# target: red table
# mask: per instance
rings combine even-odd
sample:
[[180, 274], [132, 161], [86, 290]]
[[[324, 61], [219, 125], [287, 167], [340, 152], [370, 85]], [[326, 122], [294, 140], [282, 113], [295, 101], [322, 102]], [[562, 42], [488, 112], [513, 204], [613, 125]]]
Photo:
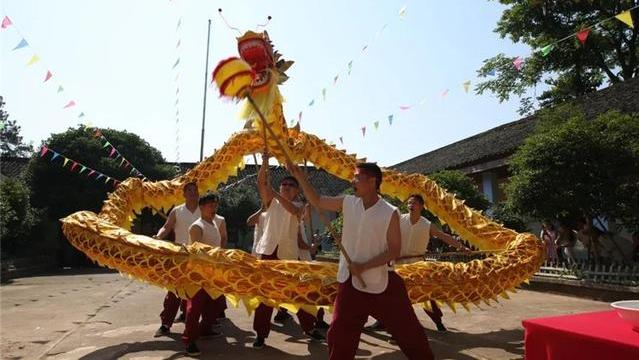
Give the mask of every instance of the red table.
[[525, 360], [601, 359], [622, 360], [628, 359], [639, 360], [639, 332], [634, 331], [631, 326], [619, 317], [616, 311], [607, 311], [531, 319], [522, 321], [525, 331]]

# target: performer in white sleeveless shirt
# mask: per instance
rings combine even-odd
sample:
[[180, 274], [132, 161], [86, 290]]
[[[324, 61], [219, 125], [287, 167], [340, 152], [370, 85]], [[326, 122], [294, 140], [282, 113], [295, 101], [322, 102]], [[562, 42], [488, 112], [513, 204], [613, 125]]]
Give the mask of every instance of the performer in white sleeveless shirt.
[[[408, 213], [400, 215], [400, 227], [402, 244], [401, 253], [401, 257], [395, 262], [398, 264], [408, 264], [424, 260], [424, 255], [426, 251], [431, 237], [437, 237], [460, 251], [470, 251], [451, 236], [432, 226], [430, 221], [420, 214], [424, 208], [424, 201], [421, 195], [417, 194], [412, 194], [407, 201]], [[424, 310], [436, 325], [437, 329], [442, 332], [447, 331], [441, 319], [443, 315], [435, 300], [431, 300], [430, 305], [431, 309], [424, 308]], [[377, 321], [376, 323], [368, 327], [369, 330], [383, 330], [384, 326], [381, 321]]]
[[[169, 214], [165, 223], [153, 238], [158, 239], [165, 239], [173, 230], [175, 237], [175, 244], [189, 245], [189, 228], [193, 222], [197, 220], [200, 216], [200, 210], [198, 205], [199, 195], [198, 189], [196, 183], [186, 183], [183, 188], [184, 204], [174, 207]], [[161, 327], [155, 332], [155, 337], [166, 335], [170, 334], [170, 329], [174, 321], [178, 308], [182, 307], [182, 314], [180, 318], [185, 319], [185, 312], [186, 300], [181, 300], [173, 292], [168, 292], [164, 299], [163, 310], [160, 315], [161, 321]]]
[[[320, 197], [312, 187], [299, 167], [287, 162], [287, 168], [298, 180], [304, 191], [306, 198], [322, 209], [333, 211], [342, 211], [344, 220], [342, 238], [342, 243], [352, 262], [349, 267], [342, 254], [340, 258], [337, 279], [340, 283], [334, 305], [333, 318], [328, 333], [329, 359], [354, 359], [361, 333], [369, 315], [383, 321], [405, 355], [410, 359], [434, 359], [427, 338], [412, 308], [403, 280], [390, 268], [388, 264], [400, 256], [401, 246], [401, 239], [398, 211], [378, 195], [382, 179], [381, 169], [374, 163], [363, 163], [357, 164], [352, 182], [355, 196]], [[361, 284], [353, 275], [361, 275], [366, 285]]]
[[[268, 183], [267, 175], [269, 154], [263, 154], [263, 162], [258, 173], [257, 180], [258, 190], [262, 203], [266, 208], [261, 237], [258, 242], [255, 249], [258, 257], [263, 260], [297, 260], [299, 255], [298, 241], [299, 223], [302, 212], [302, 204], [294, 201], [300, 192], [297, 180], [290, 175], [281, 180], [278, 193]], [[253, 325], [256, 335], [253, 347], [259, 349], [263, 347], [270, 331], [273, 308], [260, 304], [256, 310]], [[305, 311], [300, 309], [297, 316], [304, 333], [314, 341], [322, 341], [325, 337], [314, 327], [315, 317]]]
[[[201, 336], [212, 337], [218, 337], [222, 334], [212, 329], [217, 317], [222, 310], [224, 296], [222, 295], [213, 300], [204, 289], [200, 289], [193, 297], [187, 300], [185, 329], [181, 338], [186, 346], [186, 353], [193, 356], [201, 354], [195, 341]], [[216, 211], [219, 203], [219, 199], [217, 195], [213, 193], [208, 193], [199, 198], [199, 205], [201, 217], [192, 224], [189, 229], [189, 240], [191, 244], [199, 243], [208, 245], [216, 248], [222, 246], [222, 237], [219, 228], [217, 224], [222, 224], [221, 220], [216, 219]]]

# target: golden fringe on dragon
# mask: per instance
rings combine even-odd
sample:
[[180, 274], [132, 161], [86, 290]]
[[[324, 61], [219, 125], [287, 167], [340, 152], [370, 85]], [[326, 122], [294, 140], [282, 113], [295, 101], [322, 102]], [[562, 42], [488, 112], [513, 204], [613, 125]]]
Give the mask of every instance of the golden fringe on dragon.
[[[300, 307], [314, 314], [320, 306], [330, 308], [337, 291], [337, 264], [331, 263], [282, 260], [260, 260], [240, 250], [226, 250], [196, 243], [188, 246], [181, 246], [129, 232], [133, 218], [144, 208], [168, 209], [182, 202], [182, 188], [186, 183], [195, 182], [201, 192], [215, 189], [242, 168], [244, 155], [262, 152], [265, 147], [282, 164], [288, 155], [297, 163], [306, 160], [342, 179], [351, 180], [358, 159], [317, 137], [294, 128], [287, 128], [282, 111], [282, 99], [278, 86], [287, 79], [285, 72], [292, 64], [273, 51], [268, 34], [249, 31], [237, 40], [241, 59], [233, 58], [220, 62], [213, 75], [222, 93], [234, 96], [244, 93], [250, 95], [241, 114], [247, 122], [244, 130], [232, 135], [222, 148], [187, 173], [172, 180], [153, 182], [132, 178], [125, 181], [107, 198], [99, 214], [82, 210], [61, 220], [64, 233], [72, 244], [100, 265], [115, 269], [134, 278], [168, 289], [183, 297], [190, 297], [203, 288], [214, 298], [223, 293], [235, 306], [242, 301], [250, 312], [262, 303], [272, 306], [281, 306], [296, 312]], [[386, 168], [381, 190], [383, 194], [406, 200], [410, 194], [419, 194], [424, 198], [426, 208], [454, 231], [479, 249], [492, 251], [485, 259], [463, 263], [431, 262], [424, 261], [396, 266], [396, 272], [403, 278], [412, 303], [425, 303], [432, 299], [447, 304], [453, 309], [459, 304], [467, 309], [470, 304], [490, 303], [500, 297], [508, 298], [507, 292], [529, 279], [539, 268], [543, 260], [543, 245], [533, 234], [519, 233], [494, 222], [444, 190], [426, 176], [419, 174], [405, 174]], [[267, 137], [257, 110], [263, 114], [271, 132]]]

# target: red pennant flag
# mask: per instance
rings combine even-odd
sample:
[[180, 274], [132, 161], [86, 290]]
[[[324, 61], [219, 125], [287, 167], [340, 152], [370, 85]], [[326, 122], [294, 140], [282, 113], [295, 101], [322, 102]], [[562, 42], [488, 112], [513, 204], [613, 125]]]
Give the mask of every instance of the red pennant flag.
[[116, 150], [113, 146], [112, 149], [110, 153], [109, 157], [112, 157], [116, 151]]
[[576, 35], [577, 39], [581, 42], [582, 45], [584, 45], [589, 35], [590, 29], [588, 28], [587, 28], [580, 30]]
[[43, 157], [49, 150], [46, 146], [42, 146], [40, 156]]
[[65, 105], [63, 109], [66, 109], [72, 107], [76, 105], [75, 101], [72, 100], [68, 102], [67, 105]]
[[46, 82], [52, 77], [52, 73], [49, 71], [47, 71], [47, 73], [45, 77], [44, 82]]
[[125, 168], [128, 168], [130, 166], [130, 162], [127, 160], [125, 160]]
[[8, 16], [5, 16], [2, 21], [1, 26], [2, 29], [4, 29], [11, 25], [12, 25], [12, 23]]
[[94, 134], [94, 138], [102, 137], [103, 136], [100, 129], [96, 129]]
[[404, 111], [409, 109], [413, 106], [402, 105], [398, 107], [401, 109], [399, 110], [404, 110]]
[[72, 173], [75, 168], [76, 166], [77, 168], [78, 164], [76, 161], [73, 161], [73, 163], [70, 169], [70, 170]]
[[91, 174], [92, 176], [95, 172], [95, 170], [91, 170], [89, 174], [88, 173], [87, 177], [91, 177]]

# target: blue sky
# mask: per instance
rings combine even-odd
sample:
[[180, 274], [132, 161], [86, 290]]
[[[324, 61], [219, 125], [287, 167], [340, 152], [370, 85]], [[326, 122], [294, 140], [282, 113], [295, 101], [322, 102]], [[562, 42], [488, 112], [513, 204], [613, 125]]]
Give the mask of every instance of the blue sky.
[[[509, 56], [528, 55], [528, 48], [499, 37], [493, 30], [504, 7], [493, 1], [462, 0], [448, 1], [268, 1], [70, 1], [3, 0], [0, 13], [10, 17], [15, 26], [0, 32], [0, 90], [11, 118], [17, 120], [26, 139], [37, 145], [51, 134], [89, 121], [95, 126], [129, 131], [138, 134], [161, 151], [167, 160], [175, 161], [177, 143], [181, 161], [198, 161], [204, 80], [207, 18], [213, 20], [208, 74], [221, 59], [237, 55], [235, 35], [219, 18], [216, 8], [221, 7], [228, 22], [243, 31], [253, 30], [270, 15], [274, 18], [266, 28], [277, 50], [296, 63], [288, 70], [290, 79], [280, 88], [286, 100], [284, 106], [287, 119], [296, 118], [302, 110], [302, 129], [336, 143], [339, 147], [385, 166], [391, 165], [518, 118], [516, 100], [500, 104], [493, 95], [465, 94], [462, 82], [477, 83], [476, 71], [485, 59], [502, 52]], [[208, 156], [244, 124], [237, 119], [239, 105], [218, 98], [217, 89], [208, 87], [207, 122], [204, 152]], [[176, 100], [179, 96], [179, 142], [176, 141]], [[23, 36], [32, 46], [13, 51]], [[42, 60], [29, 67], [25, 65], [35, 52]], [[74, 108], [62, 109], [71, 100], [78, 102]], [[405, 112], [398, 108], [403, 105], [417, 105]], [[43, 83], [47, 69], [54, 77]], [[352, 72], [347, 76], [347, 63], [352, 60]], [[405, 5], [405, 17], [400, 19], [398, 12]], [[176, 69], [171, 68], [179, 56], [181, 62]], [[391, 113], [395, 116], [391, 127], [387, 122]], [[367, 126], [366, 136], [362, 137], [361, 126]], [[379, 130], [374, 130], [373, 121], [379, 121]], [[182, 18], [180, 29], [176, 30], [178, 18]], [[340, 77], [334, 86], [333, 79], [337, 73]], [[326, 101], [320, 94], [326, 87]], [[61, 93], [56, 92], [60, 84], [65, 90]], [[448, 88], [448, 96], [440, 96]]]

